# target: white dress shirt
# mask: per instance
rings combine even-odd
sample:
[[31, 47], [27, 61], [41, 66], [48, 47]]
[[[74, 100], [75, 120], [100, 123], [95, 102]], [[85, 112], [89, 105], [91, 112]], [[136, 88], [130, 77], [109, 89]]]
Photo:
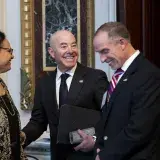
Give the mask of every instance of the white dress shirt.
[[131, 64], [134, 60], [140, 53], [139, 49], [138, 51], [137, 49], [136, 52], [130, 57], [128, 58], [130, 59], [127, 59], [121, 68], [124, 72], [122, 72], [124, 73], [120, 75], [118, 79], [118, 80], [117, 84], [121, 78]]
[[[61, 75], [63, 74], [59, 69], [57, 66], [56, 82], [56, 93], [57, 103], [59, 106], [59, 92], [61, 81]], [[70, 87], [74, 73], [76, 69], [77, 65], [77, 63], [72, 69], [67, 71], [68, 72], [64, 72], [70, 75], [67, 79], [66, 81], [68, 89], [69, 91]]]
[[[121, 68], [124, 72], [122, 72], [124, 73], [120, 75], [117, 82], [118, 83], [121, 78], [131, 64], [134, 60], [140, 53], [140, 51], [138, 50], [130, 57], [128, 58], [130, 59], [127, 59]], [[102, 99], [101, 108], [103, 107], [106, 102], [107, 98], [107, 95], [108, 89], [104, 94]]]

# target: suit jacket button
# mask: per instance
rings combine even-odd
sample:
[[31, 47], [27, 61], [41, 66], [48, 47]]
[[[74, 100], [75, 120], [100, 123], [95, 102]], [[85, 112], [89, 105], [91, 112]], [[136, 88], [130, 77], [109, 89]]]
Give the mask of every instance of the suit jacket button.
[[106, 140], [109, 138], [106, 136], [104, 136], [103, 139]]

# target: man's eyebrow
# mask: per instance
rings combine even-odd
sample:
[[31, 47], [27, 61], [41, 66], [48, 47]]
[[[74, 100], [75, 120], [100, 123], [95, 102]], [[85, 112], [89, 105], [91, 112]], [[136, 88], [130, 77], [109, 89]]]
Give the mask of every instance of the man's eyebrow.
[[[61, 43], [59, 44], [61, 45], [69, 45], [67, 43], [63, 42]], [[72, 44], [76, 44], [76, 40], [75, 42], [70, 43]]]
[[108, 50], [110, 49], [105, 49], [107, 48], [101, 50], [98, 52], [102, 53], [110, 51]]
[[61, 45], [67, 45], [67, 43], [63, 42], [61, 43], [59, 44]]

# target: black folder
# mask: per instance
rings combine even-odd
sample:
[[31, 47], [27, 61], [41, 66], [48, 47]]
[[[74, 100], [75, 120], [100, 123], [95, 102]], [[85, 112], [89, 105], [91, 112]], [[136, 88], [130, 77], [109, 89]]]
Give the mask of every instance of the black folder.
[[95, 126], [100, 119], [100, 111], [97, 111], [92, 109], [88, 109], [80, 107], [70, 105], [64, 104], [66, 105], [61, 106], [60, 111], [59, 123], [58, 127], [57, 142], [59, 144], [70, 144], [69, 137], [69, 132], [76, 131], [74, 130], [80, 129], [84, 129], [92, 127], [96, 127]]

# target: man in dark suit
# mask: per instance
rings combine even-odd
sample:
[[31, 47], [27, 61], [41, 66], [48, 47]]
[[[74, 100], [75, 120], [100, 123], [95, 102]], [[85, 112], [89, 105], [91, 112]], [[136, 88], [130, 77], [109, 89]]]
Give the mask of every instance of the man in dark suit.
[[95, 51], [99, 52], [101, 61], [109, 64], [112, 69], [116, 70], [113, 76], [106, 94], [106, 102], [102, 109], [103, 111], [103, 116], [100, 123], [99, 128], [97, 131], [97, 140], [95, 146], [96, 155], [95, 159], [98, 160], [160, 160], [160, 70], [148, 61], [140, 51], [134, 49], [132, 45], [131, 45], [129, 32], [123, 24], [116, 22], [108, 22], [99, 27], [95, 34], [93, 42], [94, 44]]
[[[92, 137], [86, 135], [87, 138], [84, 139], [82, 143], [83, 143], [79, 151], [75, 152], [74, 147], [72, 146], [57, 145], [56, 143], [58, 120], [59, 122], [59, 109], [64, 103], [72, 105], [96, 110], [100, 110], [103, 93], [104, 93], [107, 87], [108, 83], [106, 75], [103, 71], [97, 70], [84, 66], [77, 62], [78, 58], [78, 50], [75, 37], [70, 31], [62, 30], [58, 31], [51, 36], [50, 43], [49, 52], [52, 58], [54, 58], [57, 64], [56, 70], [41, 78], [39, 82], [36, 86], [34, 102], [34, 105], [30, 121], [24, 128], [23, 131], [26, 136], [26, 140], [25, 145], [27, 145], [38, 138], [46, 130], [48, 123], [50, 129], [51, 151], [52, 160], [66, 160], [73, 159], [71, 160], [86, 159], [92, 159], [93, 151], [89, 150], [93, 149], [94, 142]], [[61, 88], [62, 80], [61, 76], [68, 75], [65, 81], [65, 87], [67, 84], [67, 90], [69, 90], [67, 97], [64, 102], [64, 94], [61, 98]], [[80, 151], [90, 151], [86, 153]], [[65, 90], [63, 87], [63, 91]]]

